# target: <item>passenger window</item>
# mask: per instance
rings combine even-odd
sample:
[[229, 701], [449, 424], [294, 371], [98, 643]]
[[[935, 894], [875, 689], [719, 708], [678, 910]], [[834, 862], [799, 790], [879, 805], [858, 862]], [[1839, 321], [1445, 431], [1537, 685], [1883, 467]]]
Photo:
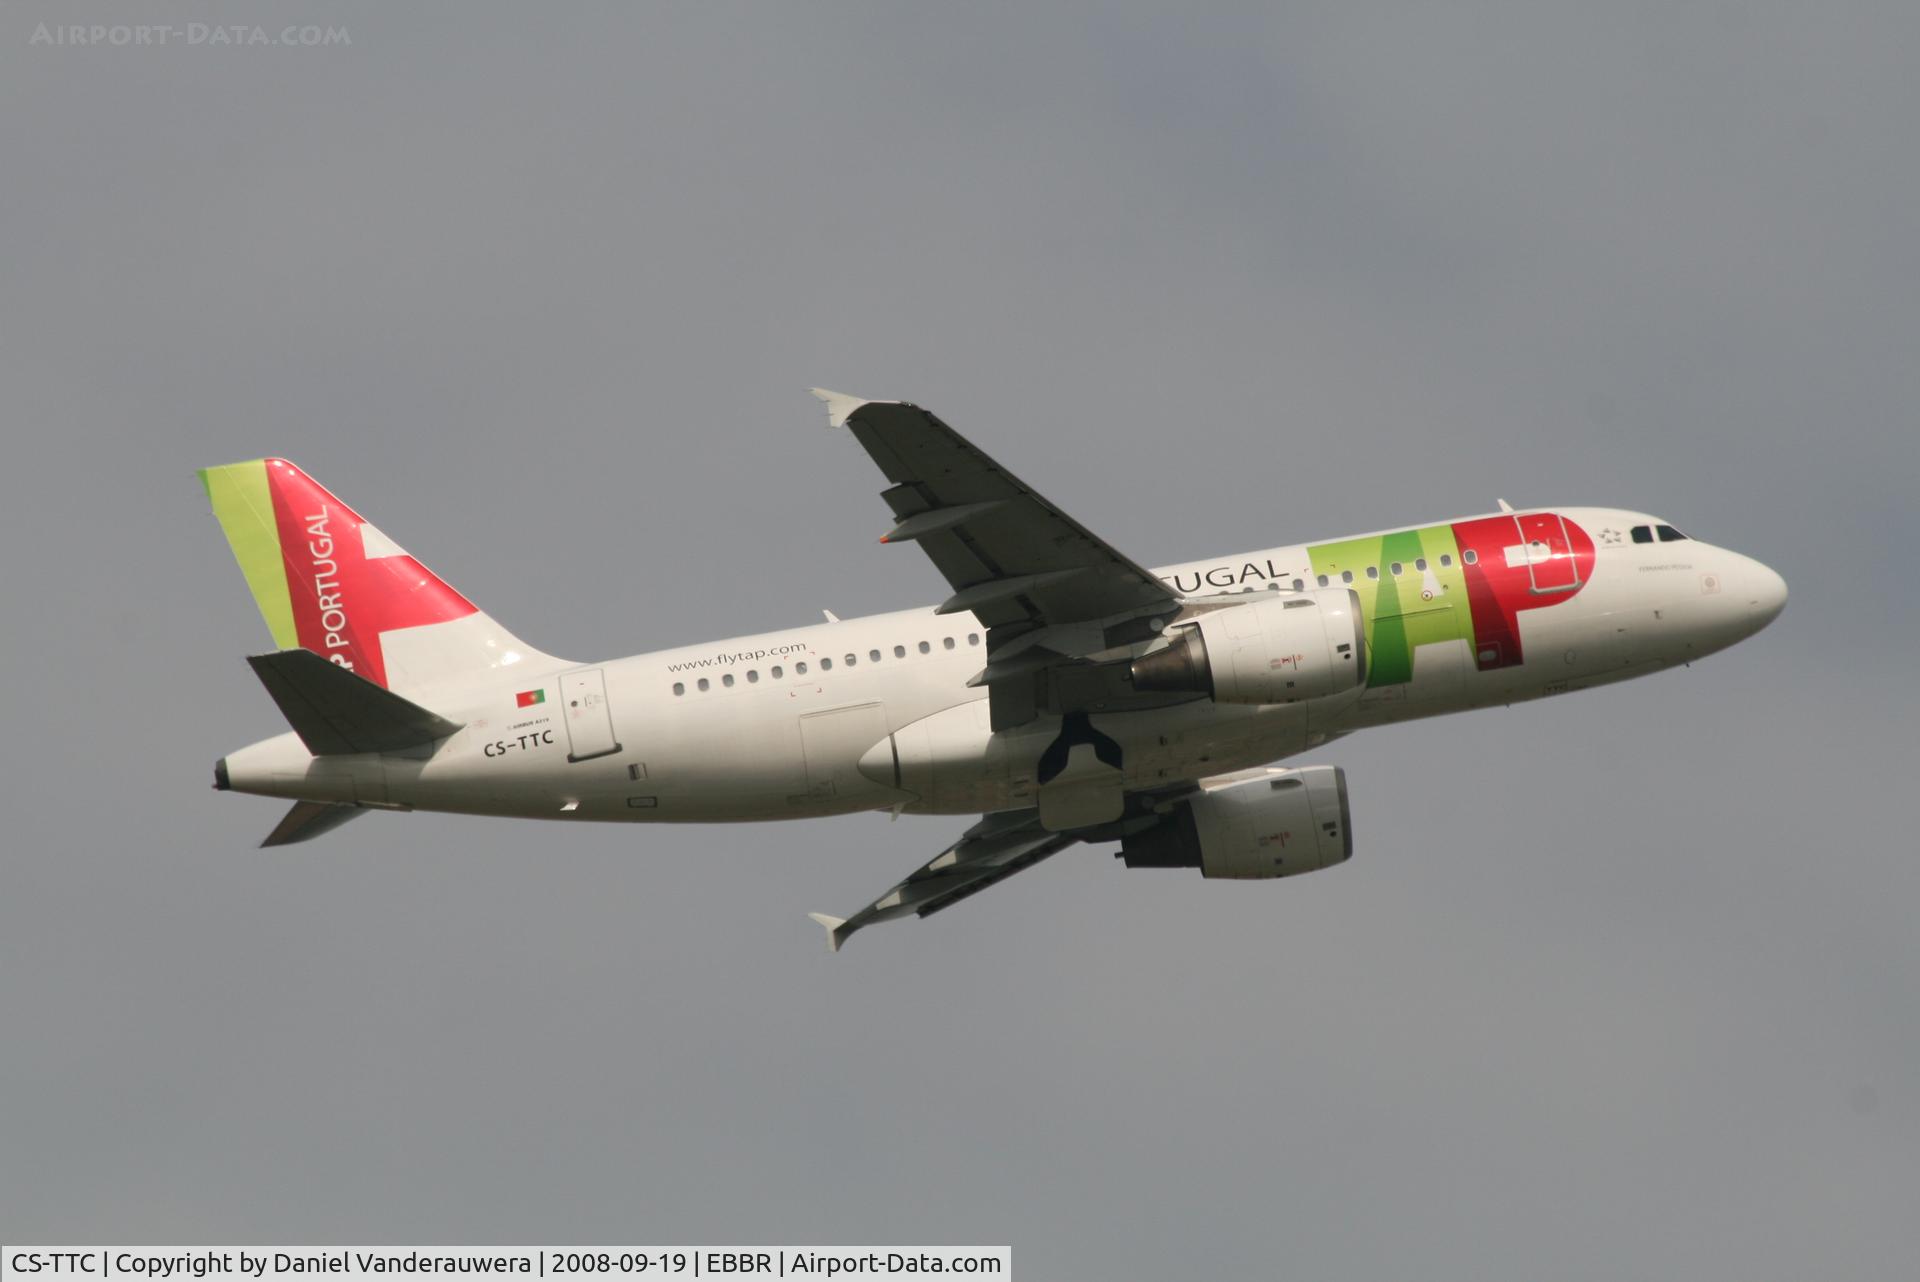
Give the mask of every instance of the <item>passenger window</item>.
[[969, 646], [978, 646], [980, 643], [980, 637], [978, 633], [969, 633], [967, 638]]
[[876, 663], [882, 660], [882, 652], [878, 649], [872, 649], [869, 653], [869, 661]]
[[1322, 574], [1317, 577], [1317, 585], [1322, 588], [1328, 587], [1330, 583], [1329, 576], [1325, 574]]
[[956, 644], [954, 639], [950, 636], [943, 639], [943, 648], [950, 651], [954, 649]]
[[1390, 567], [1391, 574], [1395, 577], [1400, 577], [1403, 573], [1403, 564], [1399, 562], [1393, 562]]
[[796, 675], [805, 675], [808, 670], [808, 665], [803, 661], [795, 663], [795, 671]]
[[729, 673], [722, 676], [722, 686], [730, 688], [735, 685], [735, 679], [733, 675]]
[[930, 653], [931, 648], [929, 642], [923, 640], [919, 642], [917, 647], [919, 652], [924, 655]]
[[1355, 580], [1351, 570], [1342, 571], [1341, 578], [1342, 582], [1346, 584], [1350, 584]]
[[1416, 571], [1424, 573], [1428, 568], [1428, 561], [1423, 557], [1416, 559], [1415, 566]]
[[1631, 531], [1632, 541], [1637, 544], [1645, 544], [1654, 542], [1654, 537], [1651, 527], [1644, 525], [1633, 527]]
[[1303, 578], [1294, 578], [1292, 581], [1292, 589], [1295, 591], [1303, 591], [1305, 586]]
[[1443, 554], [1439, 559], [1439, 563], [1442, 568], [1447, 568], [1451, 566], [1452, 562], [1451, 554]]
[[697, 682], [697, 689], [702, 692], [707, 692], [710, 688], [710, 684], [707, 678], [700, 678]]
[[1672, 526], [1663, 524], [1656, 527], [1660, 542], [1683, 541], [1688, 537]]
[[906, 648], [902, 645], [894, 645], [893, 650], [895, 658], [904, 658], [906, 654]]
[[1477, 564], [1477, 551], [1473, 549], [1468, 549], [1463, 552], [1462, 559], [1464, 564], [1471, 565]]
[[[821, 667], [823, 671], [831, 670], [833, 663], [830, 657], [823, 657], [820, 661]], [[798, 665], [796, 670], [804, 671], [804, 665]]]
[[776, 680], [781, 679], [784, 674], [783, 667], [776, 665], [770, 669], [770, 677]]
[[849, 667], [857, 665], [857, 657], [854, 653], [849, 653], [844, 656], [844, 663]]
[[1366, 576], [1369, 580], [1377, 580], [1379, 577], [1378, 567], [1369, 565], [1365, 570]]
[[683, 696], [685, 692], [685, 688], [684, 683], [677, 682], [673, 684], [672, 691], [675, 696]]
[[759, 682], [760, 676], [757, 670], [748, 670], [747, 674], [747, 680], [750, 685]]

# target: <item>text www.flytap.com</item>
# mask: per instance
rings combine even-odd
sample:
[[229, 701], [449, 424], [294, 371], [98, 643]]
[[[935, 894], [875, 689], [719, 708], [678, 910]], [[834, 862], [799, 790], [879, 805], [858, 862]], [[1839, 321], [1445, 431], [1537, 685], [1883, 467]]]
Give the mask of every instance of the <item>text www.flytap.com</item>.
[[723, 652], [714, 656], [668, 664], [668, 671], [679, 671], [732, 665], [805, 652], [809, 648], [802, 644], [794, 643], [752, 651]]

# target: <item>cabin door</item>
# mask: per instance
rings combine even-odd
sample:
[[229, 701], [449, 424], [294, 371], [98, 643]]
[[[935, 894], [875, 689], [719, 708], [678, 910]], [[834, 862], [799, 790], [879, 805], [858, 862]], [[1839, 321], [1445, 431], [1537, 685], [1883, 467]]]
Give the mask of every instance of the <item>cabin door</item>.
[[620, 751], [622, 746], [616, 739], [605, 689], [603, 670], [595, 668], [563, 673], [560, 678], [560, 692], [569, 738], [569, 762], [585, 761]]

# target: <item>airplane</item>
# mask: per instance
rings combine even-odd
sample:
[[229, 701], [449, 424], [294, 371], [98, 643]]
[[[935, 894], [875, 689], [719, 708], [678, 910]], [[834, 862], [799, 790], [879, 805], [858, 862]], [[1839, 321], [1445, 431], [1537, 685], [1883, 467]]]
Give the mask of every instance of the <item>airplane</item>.
[[1688, 537], [1661, 517], [1605, 507], [1511, 508], [1447, 521], [1146, 569], [1094, 535], [934, 415], [908, 402], [871, 401], [816, 389], [833, 429], [848, 432], [882, 470], [893, 523], [881, 543], [919, 545], [952, 589], [941, 604], [588, 663], [559, 659], [521, 641], [291, 462], [273, 457], [202, 470], [205, 492], [278, 648], [247, 660], [293, 729], [220, 758], [214, 787], [294, 801], [263, 846], [308, 841], [370, 810], [422, 810], [562, 820], [673, 823], [785, 820], [869, 811], [978, 818], [939, 854], [849, 918], [815, 913], [833, 950], [871, 923], [940, 911], [1077, 843], [1115, 843], [1126, 868], [1189, 868], [1215, 879], [1276, 879], [1332, 867], [1353, 854], [1347, 777], [1340, 766], [1276, 764], [1365, 728], [1576, 691], [1684, 665], [1759, 632], [1783, 610], [1788, 586], [1762, 562]]

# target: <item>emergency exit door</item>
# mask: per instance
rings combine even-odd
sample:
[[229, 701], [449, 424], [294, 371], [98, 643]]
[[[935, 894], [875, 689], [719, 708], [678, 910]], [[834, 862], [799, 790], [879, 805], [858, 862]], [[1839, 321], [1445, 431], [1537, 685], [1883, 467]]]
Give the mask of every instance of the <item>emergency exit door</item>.
[[621, 744], [616, 740], [605, 690], [603, 670], [597, 669], [574, 670], [560, 676], [560, 692], [569, 738], [569, 762], [580, 762], [621, 751]]

